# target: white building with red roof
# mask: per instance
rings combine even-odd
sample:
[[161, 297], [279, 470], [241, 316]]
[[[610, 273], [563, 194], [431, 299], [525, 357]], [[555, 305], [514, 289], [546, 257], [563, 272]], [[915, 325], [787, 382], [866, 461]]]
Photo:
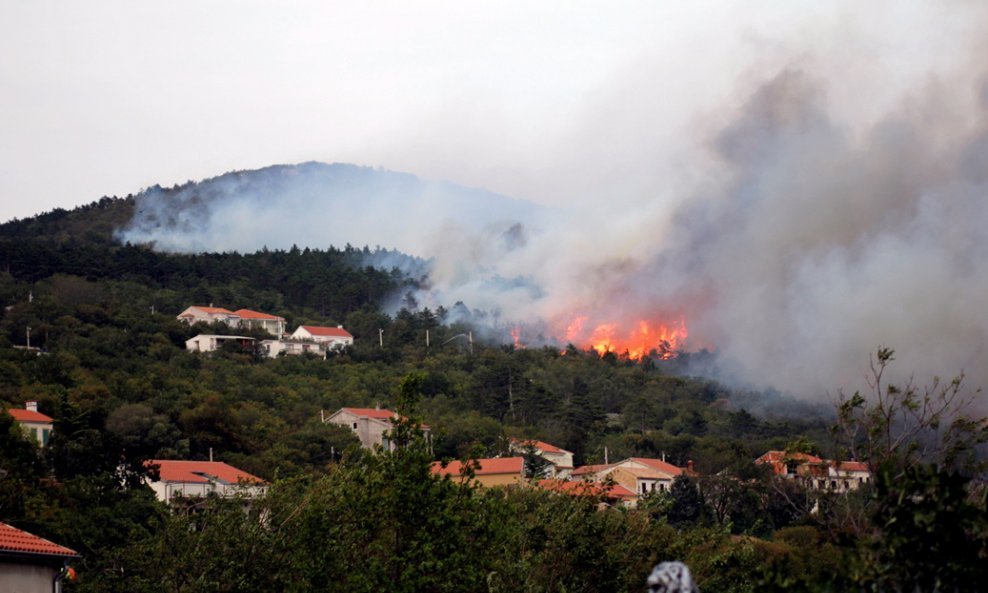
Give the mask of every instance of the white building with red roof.
[[[386, 450], [393, 450], [396, 446], [388, 437], [393, 427], [392, 420], [398, 418], [397, 414], [391, 410], [376, 408], [362, 408], [344, 407], [331, 415], [322, 417], [322, 423], [332, 423], [349, 428], [355, 433], [364, 449], [374, 449], [377, 445]], [[421, 428], [427, 440], [430, 434], [429, 427], [422, 424]]]
[[353, 336], [347, 331], [340, 326], [334, 328], [317, 326], [302, 325], [297, 328], [290, 338], [291, 340], [310, 341], [322, 344], [325, 344], [328, 349], [336, 349], [351, 346], [354, 341]]
[[236, 327], [239, 322], [239, 316], [235, 313], [222, 307], [204, 306], [190, 306], [176, 317], [178, 320], [191, 325], [198, 323], [214, 323], [219, 322], [224, 323], [232, 327]]
[[275, 336], [280, 337], [285, 333], [286, 327], [286, 320], [282, 317], [246, 309], [240, 309], [233, 313], [239, 317], [239, 327], [250, 329], [257, 329], [265, 331]]
[[[482, 486], [488, 487], [517, 485], [524, 482], [524, 457], [501, 457], [499, 458], [486, 458], [467, 461], [472, 467], [473, 481]], [[444, 466], [441, 462], [434, 462], [431, 467], [432, 474], [440, 476], [449, 476], [453, 478], [465, 478], [467, 474], [462, 461], [454, 460]]]
[[62, 577], [71, 561], [80, 558], [79, 554], [73, 550], [4, 523], [0, 522], [0, 590], [13, 593], [58, 593], [62, 590], [61, 585]]
[[636, 506], [637, 496], [634, 492], [617, 483], [608, 484], [575, 480], [545, 479], [537, 482], [537, 486], [551, 492], [573, 496], [584, 496], [597, 498], [612, 506], [632, 507]]
[[146, 462], [147, 467], [158, 469], [158, 480], [148, 479], [148, 483], [160, 501], [168, 503], [176, 497], [204, 497], [211, 494], [225, 497], [239, 495], [251, 498], [263, 495], [268, 485], [263, 480], [244, 471], [223, 462], [176, 460], [163, 460], [153, 459]]
[[280, 337], [285, 333], [286, 325], [285, 319], [281, 317], [248, 309], [241, 309], [234, 311], [219, 307], [191, 306], [177, 316], [178, 320], [191, 325], [198, 323], [222, 323], [232, 328], [259, 329], [267, 332], [275, 336]]
[[773, 450], [767, 452], [755, 460], [755, 464], [766, 464], [771, 466], [773, 475], [780, 478], [801, 480], [808, 488], [838, 492], [846, 492], [856, 489], [872, 480], [872, 473], [867, 463], [856, 461], [847, 461], [841, 462], [825, 459], [805, 453]]
[[519, 454], [525, 453], [529, 448], [537, 455], [541, 457], [550, 463], [553, 469], [549, 477], [568, 477], [574, 469], [573, 460], [573, 453], [548, 443], [533, 439], [512, 439], [509, 448], [512, 453]]
[[609, 477], [616, 483], [621, 485], [640, 496], [654, 492], [668, 492], [675, 478], [681, 475], [696, 475], [691, 460], [685, 468], [679, 467], [660, 459], [631, 457], [614, 464], [599, 466], [591, 466], [593, 470], [585, 470], [581, 468], [573, 472], [573, 477], [579, 477], [585, 480], [600, 482]]
[[8, 412], [20, 425], [28, 436], [34, 439], [42, 446], [46, 446], [53, 430], [53, 418], [39, 412], [37, 401], [27, 401], [24, 409], [9, 409]]

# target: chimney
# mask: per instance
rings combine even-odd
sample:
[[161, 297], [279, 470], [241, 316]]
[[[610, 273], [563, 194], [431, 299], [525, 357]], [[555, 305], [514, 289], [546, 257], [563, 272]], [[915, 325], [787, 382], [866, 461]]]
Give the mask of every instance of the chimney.
[[338, 324], [340, 325], [337, 325], [338, 330], [339, 329], [343, 329], [343, 325], [342, 324]]
[[27, 401], [25, 405], [26, 409], [33, 412], [38, 412], [38, 402], [36, 401]]
[[692, 460], [688, 460], [687, 463], [687, 472], [691, 473], [695, 472], [694, 467], [694, 461]]

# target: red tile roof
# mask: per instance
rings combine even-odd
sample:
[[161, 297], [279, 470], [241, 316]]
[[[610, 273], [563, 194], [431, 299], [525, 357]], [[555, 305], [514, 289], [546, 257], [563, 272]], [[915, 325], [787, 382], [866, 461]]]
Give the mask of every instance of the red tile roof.
[[0, 522], [0, 552], [19, 553], [38, 555], [72, 557], [80, 556], [73, 550], [16, 528], [8, 524]]
[[767, 452], [754, 461], [757, 464], [771, 464], [774, 474], [779, 475], [785, 475], [789, 472], [786, 466], [787, 462], [792, 461], [798, 462], [800, 465], [807, 464], [821, 464], [825, 461], [818, 457], [804, 453], [773, 450]]
[[844, 461], [836, 464], [838, 469], [842, 471], [870, 472], [870, 469], [867, 463], [863, 462], [853, 461]]
[[234, 313], [244, 319], [252, 319], [278, 321], [284, 321], [284, 318], [261, 312], [254, 311], [246, 309], [239, 309]]
[[596, 465], [587, 465], [581, 466], [573, 470], [570, 475], [574, 476], [578, 476], [596, 473], [613, 467], [613, 464], [600, 464]]
[[331, 337], [352, 338], [353, 336], [349, 332], [341, 328], [335, 328], [315, 326], [309, 326], [305, 325], [300, 327], [304, 329], [313, 336]]
[[550, 479], [538, 481], [538, 487], [555, 492], [577, 496], [601, 496], [606, 498], [633, 499], [637, 498], [636, 494], [620, 484], [612, 484], [608, 487], [603, 483], [579, 481], [570, 481]]
[[673, 465], [659, 459], [647, 458], [642, 458], [632, 457], [630, 460], [647, 466], [660, 471], [674, 476], [686, 473], [685, 469]]
[[[475, 471], [475, 475], [512, 474], [516, 474], [521, 475], [524, 463], [524, 457], [504, 457], [502, 458], [490, 458], [473, 460], [480, 465]], [[462, 462], [455, 460], [449, 463], [444, 469], [440, 462], [433, 462], [431, 469], [434, 474], [457, 476], [461, 475], [462, 467]]]
[[207, 483], [211, 481], [217, 481], [228, 484], [236, 484], [240, 482], [255, 483], [264, 483], [262, 479], [222, 462], [174, 460], [147, 460], [146, 465], [155, 465], [159, 466], [160, 481], [171, 482], [194, 483]]
[[570, 452], [545, 442], [533, 439], [514, 439], [514, 442], [522, 446], [532, 446], [544, 452], [564, 454]]
[[224, 308], [218, 307], [193, 306], [189, 308], [197, 309], [208, 314], [227, 314], [234, 315], [234, 313]]
[[398, 417], [396, 413], [387, 409], [365, 408], [356, 408], [344, 407], [343, 410], [359, 417], [365, 417], [383, 420], [389, 420]]
[[8, 412], [14, 419], [20, 422], [51, 423], [53, 422], [53, 418], [41, 413], [25, 409], [18, 409], [9, 409]]

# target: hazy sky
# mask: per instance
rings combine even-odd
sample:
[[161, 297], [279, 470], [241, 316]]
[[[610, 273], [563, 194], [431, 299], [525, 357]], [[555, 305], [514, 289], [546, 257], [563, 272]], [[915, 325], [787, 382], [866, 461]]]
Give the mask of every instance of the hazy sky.
[[854, 115], [868, 120], [919, 78], [948, 70], [969, 57], [982, 19], [964, 2], [547, 2], [237, 2], [32, 1], [0, 0], [0, 220], [86, 203], [105, 195], [126, 195], [153, 184], [170, 185], [238, 169], [311, 160], [381, 166], [549, 203], [662, 197], [668, 190], [670, 170], [683, 176], [683, 156], [710, 127], [731, 116], [725, 112], [762, 73], [795, 63], [814, 66], [817, 75], [829, 79], [831, 97], [853, 101]]

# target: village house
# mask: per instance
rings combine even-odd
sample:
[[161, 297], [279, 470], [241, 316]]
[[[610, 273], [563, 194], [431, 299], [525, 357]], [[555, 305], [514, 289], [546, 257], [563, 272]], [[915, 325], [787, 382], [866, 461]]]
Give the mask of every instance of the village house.
[[328, 347], [326, 343], [318, 342], [311, 340], [301, 340], [281, 339], [279, 340], [265, 340], [261, 341], [261, 348], [265, 355], [271, 358], [276, 358], [281, 355], [299, 355], [310, 354], [325, 359], [327, 356]]
[[80, 558], [79, 554], [73, 550], [4, 523], [0, 522], [0, 589], [5, 592], [16, 593], [60, 593], [62, 589], [62, 581], [65, 577], [75, 573], [68, 567], [72, 561]]
[[290, 338], [292, 340], [317, 342], [326, 345], [327, 349], [339, 349], [353, 345], [354, 337], [341, 326], [335, 328], [303, 325], [297, 328]]
[[191, 325], [198, 323], [223, 323], [231, 327], [237, 327], [239, 322], [239, 316], [235, 313], [224, 308], [209, 306], [210, 307], [198, 306], [190, 306], [176, 317], [178, 320]]
[[53, 424], [54, 420], [50, 417], [38, 411], [38, 403], [35, 401], [27, 401], [24, 409], [9, 409], [8, 413], [17, 421], [28, 436], [37, 441], [40, 446], [46, 446], [48, 443], [53, 430]]
[[551, 470], [548, 477], [556, 477], [567, 478], [574, 469], [573, 460], [573, 453], [542, 441], [531, 439], [526, 440], [518, 439], [512, 439], [508, 450], [517, 455], [526, 453], [529, 449], [550, 463]]
[[[512, 486], [524, 483], [524, 457], [503, 457], [472, 460], [468, 463], [474, 464], [473, 481], [478, 484], [485, 487], [506, 486]], [[444, 467], [441, 462], [434, 462], [431, 467], [432, 473], [439, 476], [447, 475], [453, 478], [465, 479], [463, 463], [459, 461], [451, 461]]]
[[239, 322], [238, 327], [248, 329], [253, 329], [262, 330], [276, 337], [281, 337], [286, 332], [286, 322], [284, 318], [270, 314], [254, 311], [247, 309], [240, 309], [233, 313], [239, 317]]
[[[399, 418], [397, 414], [390, 410], [375, 408], [355, 408], [345, 407], [327, 417], [322, 417], [322, 423], [331, 423], [350, 428], [357, 436], [363, 449], [373, 449], [378, 446], [386, 450], [393, 450], [397, 447], [388, 436], [393, 427], [392, 419]], [[422, 425], [420, 429], [424, 432], [427, 442], [430, 437], [430, 431], [428, 426]]]
[[674, 479], [683, 474], [696, 475], [693, 466], [693, 462], [689, 461], [686, 468], [678, 467], [660, 459], [632, 457], [614, 464], [582, 467], [572, 472], [572, 477], [590, 481], [601, 482], [609, 477], [616, 483], [641, 496], [655, 492], [668, 492]]
[[250, 349], [255, 341], [254, 338], [232, 335], [222, 335], [200, 334], [186, 341], [186, 350], [193, 352], [213, 352], [219, 349], [223, 344], [234, 343], [244, 349]]
[[224, 497], [239, 495], [251, 498], [263, 495], [268, 485], [259, 478], [223, 462], [175, 460], [161, 460], [153, 459], [146, 462], [147, 467], [157, 467], [159, 476], [157, 480], [147, 479], [148, 483], [159, 500], [166, 503], [171, 503], [175, 497], [204, 497], [211, 494]]
[[551, 492], [573, 496], [587, 496], [599, 499], [608, 506], [617, 506], [632, 508], [636, 505], [637, 497], [635, 493], [621, 485], [616, 483], [608, 484], [593, 482], [578, 481], [557, 479], [546, 479], [536, 482], [538, 487]]
[[767, 452], [755, 460], [756, 464], [770, 464], [774, 476], [785, 479], [793, 479], [801, 481], [808, 488], [842, 493], [858, 489], [861, 485], [869, 483], [873, 477], [867, 463], [855, 461], [840, 462], [826, 459], [804, 453], [773, 450]]
[[276, 337], [280, 337], [285, 333], [286, 327], [285, 319], [281, 317], [247, 309], [241, 309], [233, 311], [217, 307], [191, 306], [177, 316], [178, 320], [191, 325], [198, 323], [222, 323], [232, 328], [256, 329], [265, 331]]

